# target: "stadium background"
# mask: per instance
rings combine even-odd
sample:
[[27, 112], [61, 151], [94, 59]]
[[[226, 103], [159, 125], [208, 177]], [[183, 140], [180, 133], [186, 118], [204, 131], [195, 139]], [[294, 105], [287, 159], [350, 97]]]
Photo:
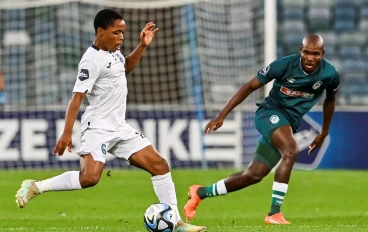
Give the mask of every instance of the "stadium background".
[[[127, 119], [149, 138], [174, 168], [209, 167], [245, 167], [249, 162], [259, 135], [253, 125], [253, 114], [256, 102], [261, 102], [267, 90], [261, 90], [254, 93], [231, 115], [222, 130], [205, 137], [201, 136], [202, 129], [206, 122], [213, 117], [240, 86], [254, 76], [256, 72], [277, 57], [297, 53], [302, 38], [309, 32], [320, 33], [324, 39], [327, 59], [336, 66], [341, 75], [341, 88], [338, 98], [338, 111], [332, 124], [332, 133], [316, 156], [311, 157], [306, 154], [307, 146], [321, 127], [321, 108], [315, 107], [316, 113], [309, 114], [302, 131], [297, 137], [301, 153], [296, 167], [312, 169], [317, 168], [366, 168], [364, 147], [359, 145], [366, 129], [364, 121], [368, 102], [367, 77], [367, 60], [368, 2], [363, 0], [350, 1], [338, 0], [304, 0], [254, 1], [249, 0], [213, 1], [102, 1], [97, 4], [84, 1], [41, 1], [1, 1], [0, 6], [1, 69], [6, 83], [6, 101], [0, 124], [0, 167], [6, 168], [65, 167], [78, 167], [78, 156], [68, 154], [60, 159], [53, 157], [51, 151], [63, 127], [63, 117], [75, 81], [78, 62], [87, 47], [92, 43], [94, 35], [93, 19], [97, 11], [106, 7], [113, 8], [122, 14], [127, 24], [127, 29], [122, 53], [128, 55], [138, 43], [139, 32], [147, 21], [154, 21], [160, 31], [138, 66], [128, 78], [129, 91]], [[77, 121], [74, 135], [74, 152], [79, 146], [79, 130]], [[124, 166], [124, 162], [111, 158], [107, 165], [115, 167]]]
[[[108, 155], [107, 166], [97, 186], [83, 191], [48, 193], [34, 199], [26, 208], [18, 210], [14, 202], [14, 195], [22, 180], [29, 178], [40, 180], [60, 174], [64, 170], [75, 170], [79, 168], [78, 155], [65, 153], [61, 158], [52, 156], [51, 152], [63, 128], [65, 110], [76, 78], [79, 59], [94, 39], [93, 18], [99, 9], [112, 8], [122, 14], [127, 25], [122, 53], [128, 55], [138, 43], [139, 33], [147, 21], [154, 21], [160, 30], [138, 66], [128, 77], [129, 92], [127, 116], [130, 124], [149, 138], [172, 167], [180, 209], [186, 201], [187, 187], [195, 183], [211, 184], [237, 170], [246, 168], [252, 157], [255, 145], [260, 135], [255, 129], [253, 123], [255, 104], [263, 99], [269, 86], [254, 93], [229, 116], [221, 130], [208, 136], [201, 136], [203, 127], [223, 106], [233, 93], [260, 70], [278, 57], [298, 52], [298, 47], [303, 37], [310, 32], [320, 33], [324, 38], [327, 59], [337, 67], [342, 77], [337, 110], [333, 120], [329, 136], [320, 150], [310, 157], [306, 154], [309, 144], [321, 127], [322, 117], [321, 102], [303, 119], [301, 132], [296, 137], [301, 151], [295, 168], [305, 170], [294, 170], [283, 209], [284, 216], [294, 224], [289, 227], [272, 227], [263, 225], [263, 219], [269, 208], [273, 175], [269, 176], [259, 184], [235, 193], [203, 202], [193, 223], [207, 225], [210, 231], [294, 231], [368, 231], [366, 194], [368, 190], [366, 182], [368, 165], [365, 146], [368, 112], [367, 64], [368, 52], [368, 0], [133, 0], [16, 0], [0, 0], [0, 68], [4, 75], [6, 98], [4, 109], [0, 114], [0, 231], [144, 231], [142, 216], [149, 204], [157, 202], [149, 174], [128, 166], [122, 161]], [[79, 146], [79, 120], [73, 130], [74, 154]]]

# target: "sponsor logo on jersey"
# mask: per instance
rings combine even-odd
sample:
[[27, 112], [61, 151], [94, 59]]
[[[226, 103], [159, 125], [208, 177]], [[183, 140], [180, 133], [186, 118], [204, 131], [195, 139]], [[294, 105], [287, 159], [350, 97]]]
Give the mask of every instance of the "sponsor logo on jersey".
[[279, 118], [277, 115], [272, 115], [270, 118], [271, 123], [274, 124], [278, 123], [280, 119]]
[[310, 99], [314, 97], [314, 94], [303, 92], [291, 90], [283, 86], [281, 86], [280, 91], [286, 95], [293, 97], [299, 97], [306, 98]]
[[101, 146], [101, 150], [104, 155], [106, 155], [106, 144], [102, 144]]
[[87, 80], [89, 77], [89, 71], [86, 69], [81, 69], [81, 70], [78, 76], [79, 80], [82, 81]]
[[313, 84], [312, 88], [315, 90], [319, 88], [322, 84], [322, 82], [321, 81], [317, 81]]
[[270, 69], [270, 66], [268, 66], [266, 67], [261, 70], [260, 69], [260, 74], [265, 75], [267, 74]]

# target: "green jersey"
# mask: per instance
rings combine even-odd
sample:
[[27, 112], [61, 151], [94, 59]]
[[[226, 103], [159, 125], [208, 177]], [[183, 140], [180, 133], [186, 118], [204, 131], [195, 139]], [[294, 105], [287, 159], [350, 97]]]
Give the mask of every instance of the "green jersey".
[[281, 111], [288, 119], [295, 133], [299, 131], [300, 123], [302, 118], [318, 101], [325, 89], [329, 91], [337, 92], [339, 85], [339, 76], [337, 71], [333, 65], [323, 59], [321, 61], [318, 68], [312, 73], [308, 74], [304, 72], [301, 66], [301, 58], [300, 54], [296, 54], [278, 59], [258, 72], [257, 77], [261, 84], [265, 84], [273, 80], [275, 81], [269, 95], [261, 105], [267, 108], [275, 108]]

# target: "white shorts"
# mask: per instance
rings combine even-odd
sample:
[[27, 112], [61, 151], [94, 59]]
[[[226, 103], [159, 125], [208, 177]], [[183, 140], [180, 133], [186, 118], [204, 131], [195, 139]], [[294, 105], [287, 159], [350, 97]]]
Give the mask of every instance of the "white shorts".
[[137, 152], [150, 145], [152, 143], [140, 133], [127, 124], [119, 131], [111, 131], [100, 129], [87, 129], [81, 133], [81, 147], [77, 154], [81, 156], [88, 154], [92, 155], [95, 161], [99, 161], [105, 163], [106, 158], [106, 154], [109, 153], [116, 157], [124, 159], [126, 161], [128, 161], [131, 155]]

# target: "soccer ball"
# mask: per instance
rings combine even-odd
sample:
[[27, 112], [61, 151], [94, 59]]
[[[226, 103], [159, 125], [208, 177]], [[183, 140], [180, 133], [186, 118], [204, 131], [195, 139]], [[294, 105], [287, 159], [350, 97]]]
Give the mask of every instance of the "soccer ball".
[[176, 213], [169, 205], [162, 203], [158, 203], [149, 206], [144, 215], [144, 224], [147, 230], [151, 232], [173, 232], [176, 225], [177, 220]]

